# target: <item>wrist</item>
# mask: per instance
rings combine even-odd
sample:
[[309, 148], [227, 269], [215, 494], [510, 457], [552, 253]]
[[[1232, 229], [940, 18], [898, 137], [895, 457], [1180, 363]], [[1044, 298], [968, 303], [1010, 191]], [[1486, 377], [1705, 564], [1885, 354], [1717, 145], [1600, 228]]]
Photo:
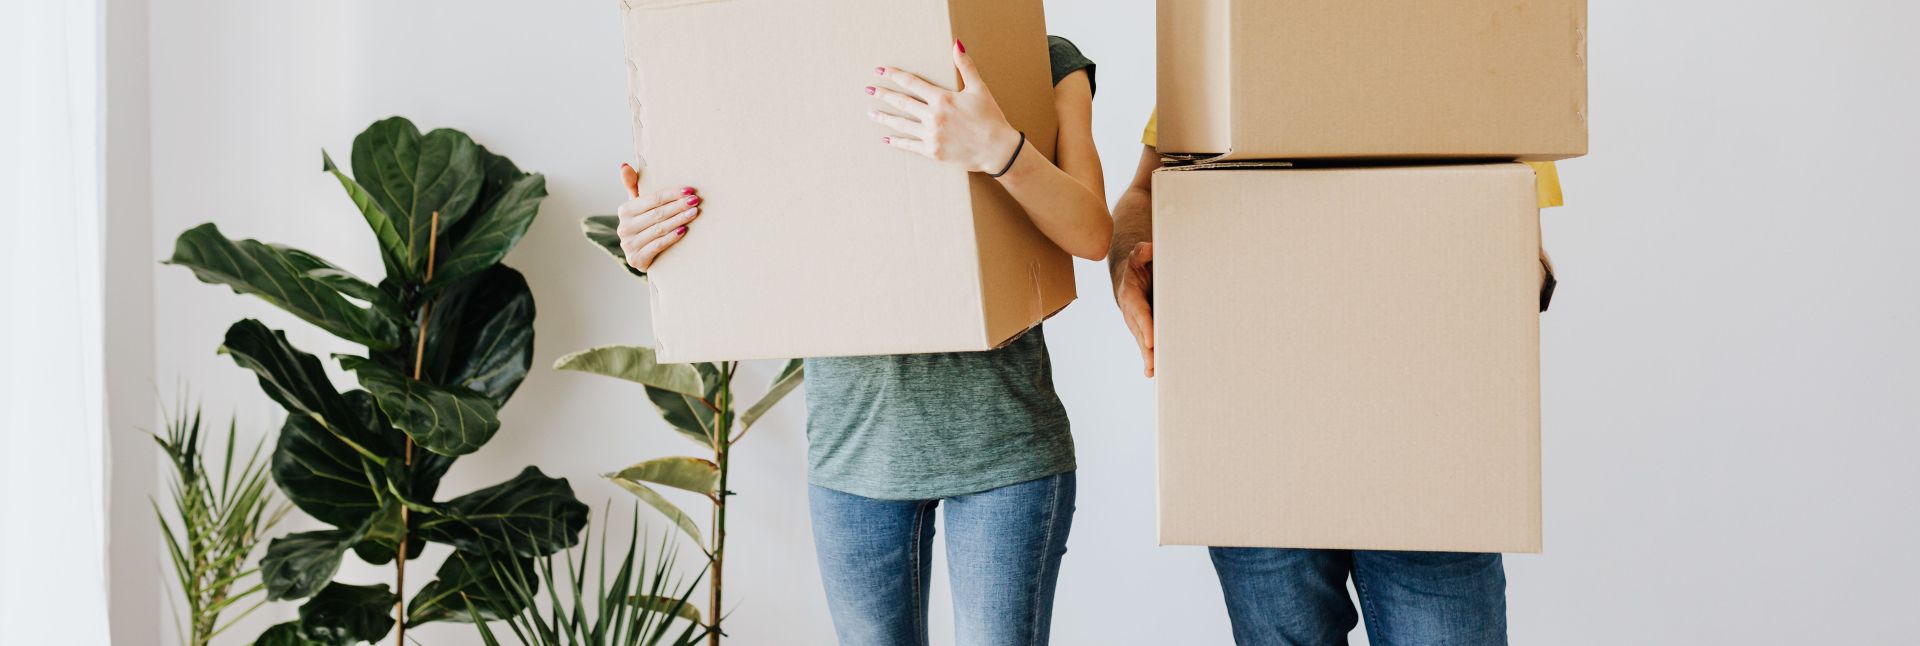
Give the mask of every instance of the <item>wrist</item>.
[[1009, 162], [1014, 159], [1025, 145], [1025, 137], [1017, 130], [1008, 125], [1002, 124], [989, 138], [989, 142], [982, 154], [982, 158], [976, 162], [974, 171], [989, 174], [1000, 173], [1009, 167]]

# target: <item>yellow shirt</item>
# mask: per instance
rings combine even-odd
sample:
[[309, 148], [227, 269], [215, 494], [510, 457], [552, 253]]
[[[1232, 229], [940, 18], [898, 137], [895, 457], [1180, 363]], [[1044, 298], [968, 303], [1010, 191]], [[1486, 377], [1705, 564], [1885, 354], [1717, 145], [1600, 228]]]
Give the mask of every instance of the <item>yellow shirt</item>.
[[[1538, 203], [1540, 208], [1560, 207], [1564, 205], [1564, 198], [1555, 162], [1526, 162], [1535, 169], [1537, 178]], [[1143, 134], [1142, 143], [1150, 147], [1157, 147], [1157, 111], [1150, 119]]]

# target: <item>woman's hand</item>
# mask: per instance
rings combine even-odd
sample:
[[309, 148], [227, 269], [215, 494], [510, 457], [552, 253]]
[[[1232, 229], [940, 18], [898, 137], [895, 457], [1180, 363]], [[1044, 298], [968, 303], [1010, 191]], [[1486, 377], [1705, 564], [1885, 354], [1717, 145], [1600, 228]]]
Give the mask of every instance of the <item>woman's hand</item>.
[[671, 189], [644, 198], [639, 195], [639, 173], [628, 164], [622, 164], [622, 180], [630, 199], [618, 208], [619, 224], [616, 231], [628, 264], [639, 271], [647, 271], [659, 256], [681, 240], [689, 231], [688, 225], [699, 217], [702, 199], [694, 188]]
[[883, 143], [938, 161], [956, 164], [972, 172], [997, 173], [1007, 166], [1023, 137], [1010, 125], [980, 76], [974, 63], [959, 40], [954, 42], [953, 60], [965, 86], [958, 92], [947, 91], [913, 74], [887, 67], [878, 67], [875, 72], [905, 91], [873, 86], [864, 89], [899, 113], [876, 110], [869, 113], [869, 118], [900, 134], [883, 138]]

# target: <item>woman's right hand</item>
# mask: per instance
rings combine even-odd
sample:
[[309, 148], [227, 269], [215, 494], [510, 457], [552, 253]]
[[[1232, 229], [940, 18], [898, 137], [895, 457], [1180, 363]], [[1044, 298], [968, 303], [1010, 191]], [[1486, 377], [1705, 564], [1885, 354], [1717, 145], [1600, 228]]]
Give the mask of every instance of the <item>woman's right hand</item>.
[[699, 217], [702, 199], [692, 187], [666, 190], [652, 196], [640, 197], [638, 187], [639, 173], [628, 164], [621, 164], [622, 180], [630, 199], [621, 205], [617, 212], [619, 220], [617, 232], [627, 263], [638, 271], [647, 271], [660, 255], [680, 241], [689, 231], [688, 225]]

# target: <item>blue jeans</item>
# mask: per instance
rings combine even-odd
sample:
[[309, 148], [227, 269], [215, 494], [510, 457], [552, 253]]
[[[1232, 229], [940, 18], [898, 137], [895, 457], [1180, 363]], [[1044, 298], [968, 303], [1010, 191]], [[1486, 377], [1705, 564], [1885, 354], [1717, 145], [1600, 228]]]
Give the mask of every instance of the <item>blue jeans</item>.
[[899, 501], [872, 499], [811, 485], [810, 506], [818, 560], [829, 606], [840, 643], [847, 646], [924, 646], [928, 643], [927, 612], [936, 509], [944, 503], [947, 555], [956, 623], [956, 643], [962, 646], [1042, 646], [1048, 643], [1053, 597], [1074, 509], [1075, 477], [1071, 472], [978, 493], [937, 500]]
[[1242, 646], [1307, 646], [1344, 645], [1358, 618], [1345, 585], [1351, 575], [1373, 646], [1503, 646], [1507, 644], [1505, 586], [1502, 556], [1491, 554], [1245, 548], [1209, 548], [1226, 601], [1236, 642]]

